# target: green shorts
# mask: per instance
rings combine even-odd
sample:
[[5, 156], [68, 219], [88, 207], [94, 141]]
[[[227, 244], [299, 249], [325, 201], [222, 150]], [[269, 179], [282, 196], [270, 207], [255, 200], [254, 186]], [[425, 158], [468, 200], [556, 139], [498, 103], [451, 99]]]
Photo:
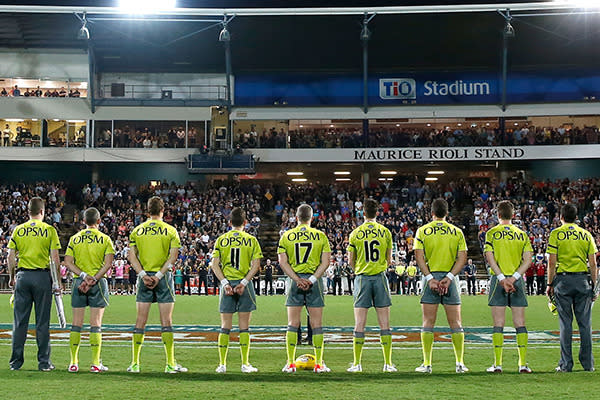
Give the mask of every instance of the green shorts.
[[527, 307], [528, 305], [524, 282], [522, 278], [514, 282], [516, 292], [512, 293], [507, 293], [501, 285], [500, 285], [496, 276], [492, 275], [490, 283], [490, 286], [488, 298], [488, 306], [509, 307]]
[[[439, 293], [432, 291], [426, 281], [423, 280], [424, 289], [423, 287], [423, 294], [420, 303], [423, 304], [431, 304], [454, 305], [460, 305], [461, 303], [460, 295], [457, 282], [457, 276], [451, 283], [448, 289], [448, 292], [444, 295], [440, 295]], [[447, 272], [432, 272], [433, 277], [437, 280], [442, 280], [447, 274]]]
[[[304, 306], [309, 307], [324, 307], [323, 281], [320, 277], [315, 284], [307, 291], [300, 290], [295, 282], [289, 279], [289, 289], [286, 302], [286, 306], [291, 307], [300, 307]], [[299, 278], [307, 279], [312, 275], [310, 274], [298, 274]]]
[[78, 289], [79, 285], [84, 281], [79, 277], [73, 280], [71, 304], [73, 308], [83, 308], [87, 307], [98, 308], [106, 308], [109, 304], [109, 294], [107, 280], [102, 278], [84, 294], [80, 293]]
[[354, 298], [354, 308], [369, 308], [374, 307], [378, 308], [389, 307], [392, 303], [389, 288], [388, 280], [384, 272], [374, 275], [357, 275], [355, 279]]
[[[256, 310], [256, 300], [253, 285], [249, 283], [246, 287], [242, 295], [234, 294], [230, 296], [225, 295], [221, 289], [220, 293], [220, 299], [219, 312], [222, 313], [249, 312]], [[230, 280], [230, 285], [234, 288], [242, 281], [240, 280]]]
[[[174, 303], [175, 301], [173, 278], [173, 274], [169, 270], [154, 289], [149, 289], [145, 286], [142, 279], [138, 276], [136, 302], [145, 303]], [[147, 276], [154, 276], [157, 272], [147, 272]]]

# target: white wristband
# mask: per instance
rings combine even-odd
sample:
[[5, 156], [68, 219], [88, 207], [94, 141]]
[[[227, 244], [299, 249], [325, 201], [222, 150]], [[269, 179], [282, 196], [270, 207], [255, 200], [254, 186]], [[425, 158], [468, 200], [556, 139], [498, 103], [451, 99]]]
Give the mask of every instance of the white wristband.
[[318, 277], [317, 279], [314, 275], [312, 275], [307, 279], [313, 284], [314, 284], [318, 281]]
[[455, 275], [450, 272], [449, 271], [446, 275], [446, 277], [450, 279], [450, 280], [454, 280], [455, 279]]
[[228, 280], [225, 277], [224, 279], [220, 281], [220, 285], [223, 287], [224, 287], [230, 284]]
[[498, 275], [497, 276], [497, 280], [500, 282], [504, 280], [505, 278], [504, 274], [500, 274]]
[[426, 281], [427, 282], [428, 282], [433, 279], [434, 279], [433, 275], [431, 273], [429, 274], [424, 277]]
[[515, 272], [512, 276], [515, 280], [519, 280], [521, 278], [521, 274], [517, 271], [518, 272]]
[[240, 284], [244, 286], [248, 286], [246, 285], [250, 282], [248, 280], [244, 278], [244, 279], [241, 280]]
[[143, 278], [143, 277], [147, 276], [147, 274], [145, 270], [142, 270], [138, 275], [139, 278]]
[[163, 278], [164, 276], [164, 274], [160, 271], [158, 271], [155, 275], [155, 277], [159, 279], [159, 280]]
[[80, 275], [78, 276], [82, 279], [85, 280], [88, 275], [88, 274], [82, 271]]

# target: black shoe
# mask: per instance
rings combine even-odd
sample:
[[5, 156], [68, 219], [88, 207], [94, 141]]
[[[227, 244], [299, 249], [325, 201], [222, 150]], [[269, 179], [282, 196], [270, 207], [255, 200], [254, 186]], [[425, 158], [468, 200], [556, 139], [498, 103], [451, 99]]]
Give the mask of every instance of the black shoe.
[[51, 363], [46, 365], [41, 365], [39, 366], [39, 370], [45, 372], [49, 372], [55, 369], [55, 366]]
[[10, 370], [15, 371], [17, 371], [21, 369], [21, 366], [12, 366], [11, 364], [10, 369]]

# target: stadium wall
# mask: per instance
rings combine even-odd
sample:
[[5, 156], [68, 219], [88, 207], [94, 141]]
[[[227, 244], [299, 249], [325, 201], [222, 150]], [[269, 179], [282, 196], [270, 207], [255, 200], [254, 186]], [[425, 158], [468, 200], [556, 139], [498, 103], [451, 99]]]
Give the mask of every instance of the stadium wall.
[[51, 80], [59, 80], [63, 81], [67, 80], [87, 82], [89, 77], [89, 65], [87, 52], [82, 50], [68, 50], [62, 49], [54, 51], [50, 50], [39, 51], [24, 49], [0, 49], [0, 77], [7, 78], [25, 78]]

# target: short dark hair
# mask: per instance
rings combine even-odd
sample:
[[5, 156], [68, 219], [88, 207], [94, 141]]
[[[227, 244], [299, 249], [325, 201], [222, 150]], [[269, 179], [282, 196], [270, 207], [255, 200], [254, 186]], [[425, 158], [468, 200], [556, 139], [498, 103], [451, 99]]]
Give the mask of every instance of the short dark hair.
[[246, 215], [245, 211], [241, 208], [240, 207], [236, 207], [232, 209], [231, 214], [231, 222], [234, 227], [238, 227], [243, 226], [246, 220]]
[[364, 201], [364, 212], [366, 217], [370, 219], [372, 219], [376, 217], [379, 206], [379, 204], [376, 200], [369, 198]]
[[497, 209], [499, 218], [505, 220], [511, 220], [514, 214], [514, 208], [513, 204], [509, 201], [508, 200], [504, 200], [499, 203]]
[[34, 197], [32, 198], [31, 198], [28, 204], [28, 211], [30, 216], [35, 216], [40, 214], [45, 208], [44, 200], [42, 198], [38, 197]]
[[442, 198], [438, 198], [433, 201], [431, 207], [433, 215], [438, 218], [443, 218], [447, 216], [448, 212], [448, 205], [447, 201]]
[[311, 206], [307, 204], [303, 204], [299, 206], [297, 210], [296, 215], [300, 222], [301, 222], [305, 223], [310, 221], [313, 215], [313, 210]]
[[151, 216], [156, 216], [160, 215], [161, 212], [164, 211], [164, 204], [163, 200], [159, 197], [158, 196], [154, 196], [149, 199], [147, 204], [148, 208], [148, 211]]
[[577, 213], [578, 211], [576, 206], [570, 203], [563, 205], [561, 209], [561, 216], [565, 222], [570, 223], [574, 223], [577, 217]]
[[89, 226], [92, 225], [96, 225], [100, 219], [100, 215], [99, 211], [95, 208], [94, 207], [90, 207], [84, 211], [84, 223]]

